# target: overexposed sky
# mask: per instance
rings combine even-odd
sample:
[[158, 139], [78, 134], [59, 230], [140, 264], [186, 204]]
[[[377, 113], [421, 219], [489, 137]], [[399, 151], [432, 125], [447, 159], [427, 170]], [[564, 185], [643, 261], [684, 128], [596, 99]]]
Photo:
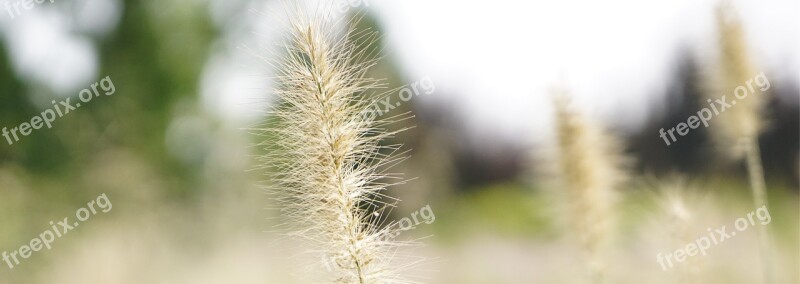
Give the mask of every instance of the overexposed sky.
[[[689, 51], [702, 60], [708, 59], [716, 38], [713, 32], [713, 10], [716, 0], [687, 0], [525, 1], [505, 0], [477, 1], [368, 0], [355, 5], [374, 13], [382, 25], [388, 59], [397, 61], [409, 82], [429, 76], [437, 86], [434, 94], [416, 97], [415, 102], [425, 104], [434, 103], [456, 112], [473, 133], [490, 133], [510, 137], [531, 137], [548, 132], [550, 113], [549, 89], [561, 81], [571, 90], [577, 104], [590, 114], [617, 127], [636, 127], [666, 99], [663, 90], [667, 88], [680, 51]], [[255, 56], [267, 55], [262, 48], [279, 46], [282, 39], [280, 25], [281, 1], [208, 0], [212, 22], [224, 32], [215, 42], [199, 83], [202, 103], [210, 111], [238, 126], [245, 126], [262, 119], [263, 103], [268, 101], [272, 82], [268, 77], [273, 72]], [[72, 13], [58, 13], [55, 5], [39, 5], [12, 19], [0, 12], [0, 30], [17, 72], [60, 93], [70, 94], [102, 74], [97, 74], [97, 51], [93, 41], [73, 31], [82, 31], [92, 34], [106, 34], [115, 27], [124, 8], [119, 0], [92, 1], [80, 0], [65, 6]], [[743, 19], [754, 58], [773, 81], [792, 77], [799, 82], [800, 64], [800, 0], [741, 0], [733, 1]]]
[[[591, 115], [608, 120], [615, 126], [637, 127], [651, 110], [648, 104], [661, 102], [680, 50], [693, 52], [703, 60], [714, 45], [713, 22], [713, 7], [719, 1], [689, 0], [651, 1], [621, 0], [597, 1], [516, 1], [512, 0], [470, 1], [443, 0], [437, 1], [406, 0], [402, 1], [369, 1], [384, 27], [390, 55], [399, 60], [409, 79], [431, 76], [437, 85], [437, 93], [420, 99], [430, 99], [458, 109], [468, 124], [478, 131], [495, 130], [506, 136], [519, 137], [519, 133], [546, 131], [549, 124], [549, 90], [554, 84], [565, 82], [580, 106]], [[746, 26], [754, 56], [770, 77], [798, 76], [798, 32], [800, 28], [800, 3], [792, 0], [773, 0], [769, 1], [734, 1]]]
[[77, 0], [62, 4], [46, 2], [35, 4], [28, 9], [21, 5], [18, 14], [16, 10], [9, 11], [5, 6], [5, 2], [14, 3], [13, 1], [0, 1], [0, 34], [8, 50], [15, 72], [21, 75], [23, 79], [31, 80], [35, 83], [49, 88], [59, 95], [72, 95], [89, 83], [96, 80], [99, 63], [97, 49], [93, 41], [82, 33], [98, 36], [106, 35], [117, 26], [123, 6], [119, 0]]
[[[512, 0], [473, 1], [441, 0], [436, 1], [406, 0], [402, 1], [372, 0], [365, 2], [353, 0], [357, 8], [365, 8], [374, 13], [382, 26], [388, 60], [396, 60], [408, 81], [414, 81], [429, 76], [436, 85], [436, 93], [414, 98], [416, 103], [440, 105], [457, 113], [474, 136], [492, 134], [512, 138], [546, 136], [550, 125], [550, 109], [549, 90], [558, 83], [564, 83], [571, 90], [577, 105], [593, 117], [604, 120], [613, 127], [637, 127], [667, 99], [664, 95], [682, 52], [690, 52], [701, 60], [709, 60], [715, 44], [713, 8], [719, 1], [699, 0], [518, 1]], [[798, 39], [800, 20], [800, 5], [796, 0], [734, 1], [746, 26], [754, 57], [771, 78], [798, 77]], [[252, 122], [260, 118], [252, 106], [255, 101], [264, 101], [272, 87], [266, 76], [259, 76], [251, 54], [239, 50], [225, 53], [226, 60], [212, 60], [209, 79], [204, 97], [209, 106], [240, 123]], [[280, 1], [249, 3], [252, 9], [267, 12], [262, 15], [252, 13], [242, 16], [235, 29], [237, 35], [224, 42], [230, 45], [240, 44], [250, 48], [280, 44]]]

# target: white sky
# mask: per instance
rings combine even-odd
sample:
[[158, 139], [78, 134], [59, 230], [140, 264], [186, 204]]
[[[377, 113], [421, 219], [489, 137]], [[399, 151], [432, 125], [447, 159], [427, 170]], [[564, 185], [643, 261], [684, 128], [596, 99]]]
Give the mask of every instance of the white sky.
[[20, 8], [18, 13], [12, 9], [13, 18], [6, 8], [5, 1], [0, 0], [0, 31], [11, 59], [15, 72], [25, 79], [49, 88], [57, 94], [62, 96], [73, 95], [88, 84], [97, 80], [99, 60], [96, 47], [91, 39], [77, 33], [81, 32], [101, 36], [105, 35], [116, 27], [123, 5], [117, 0], [75, 0], [63, 5], [51, 3], [47, 1], [33, 6], [29, 9]]
[[[517, 138], [547, 135], [550, 115], [549, 89], [559, 82], [565, 82], [571, 90], [577, 105], [594, 117], [605, 120], [615, 127], [636, 127], [665, 98], [663, 92], [672, 77], [679, 51], [692, 52], [705, 61], [715, 41], [713, 30], [713, 8], [717, 1], [703, 0], [674, 0], [652, 1], [622, 0], [588, 1], [525, 1], [505, 0], [477, 1], [370, 0], [362, 6], [376, 13], [382, 26], [389, 58], [399, 63], [406, 78], [412, 82], [430, 75], [436, 86], [436, 93], [415, 98], [415, 102], [440, 104], [455, 111], [475, 136], [491, 134]], [[798, 76], [798, 48], [800, 5], [794, 0], [751, 1], [734, 1], [745, 24], [755, 57], [771, 79]], [[252, 55], [238, 50], [220, 53], [210, 64], [204, 95], [208, 106], [243, 124], [260, 119], [252, 102], [263, 101], [272, 87], [265, 75], [260, 76]], [[251, 48], [279, 44], [278, 21], [269, 17], [277, 14], [266, 12], [267, 16], [250, 13], [236, 24], [234, 35], [223, 41], [225, 45], [244, 45]], [[265, 6], [251, 5], [255, 10], [282, 12], [279, 0]], [[254, 32], [260, 36], [247, 35]]]
[[[621, 127], [636, 127], [651, 110], [649, 105], [664, 101], [663, 92], [672, 72], [678, 51], [688, 47], [704, 60], [714, 42], [712, 8], [718, 2], [709, 0], [663, 0], [545, 1], [370, 0], [361, 6], [375, 12], [383, 26], [388, 56], [399, 63], [406, 78], [413, 81], [430, 75], [436, 86], [436, 93], [415, 98], [420, 103], [437, 103], [457, 112], [474, 134], [488, 131], [507, 137], [528, 137], [546, 132], [549, 127], [549, 87], [564, 81], [571, 90], [577, 104], [592, 115]], [[118, 0], [95, 1], [81, 0], [71, 4], [72, 14], [59, 13], [42, 3], [11, 20], [5, 10], [0, 10], [0, 28], [18, 73], [68, 95], [98, 77], [96, 48], [91, 41], [72, 32], [76, 29], [103, 35], [116, 25], [122, 6]], [[227, 32], [213, 44], [215, 52], [208, 61], [200, 83], [202, 103], [210, 110], [239, 127], [262, 119], [255, 102], [267, 102], [271, 82], [266, 76], [271, 72], [250, 53], [236, 47], [246, 46], [253, 49], [281, 44], [276, 13], [281, 11], [280, 1], [210, 0], [209, 11], [215, 23]], [[744, 21], [755, 57], [772, 81], [792, 76], [799, 82], [800, 0], [742, 0], [734, 1]], [[235, 5], [242, 5], [265, 13], [239, 12]]]
[[[698, 55], [703, 56], [713, 42], [713, 6], [717, 1], [680, 0], [658, 1], [620, 0], [588, 1], [520, 1], [508, 0], [474, 1], [441, 0], [437, 1], [405, 0], [401, 1], [371, 1], [371, 6], [379, 13], [391, 55], [398, 59], [411, 80], [430, 75], [437, 84], [437, 93], [420, 99], [430, 99], [458, 109], [473, 129], [498, 129], [502, 135], [519, 138], [519, 133], [546, 131], [549, 120], [549, 89], [558, 82], [566, 82], [578, 104], [590, 113], [620, 126], [638, 126], [649, 110], [647, 104], [662, 98], [673, 70], [676, 57], [682, 48], [695, 48]], [[767, 74], [773, 78], [798, 75], [798, 36], [800, 12], [799, 1], [736, 1], [756, 57], [768, 71], [780, 71], [784, 74]]]

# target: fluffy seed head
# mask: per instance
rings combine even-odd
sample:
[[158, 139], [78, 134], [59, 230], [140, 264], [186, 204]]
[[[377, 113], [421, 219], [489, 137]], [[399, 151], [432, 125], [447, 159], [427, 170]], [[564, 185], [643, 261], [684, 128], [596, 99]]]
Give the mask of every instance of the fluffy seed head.
[[613, 209], [616, 198], [616, 188], [623, 179], [624, 175], [621, 169], [624, 159], [619, 149], [619, 143], [605, 133], [598, 127], [589, 123], [583, 116], [569, 108], [566, 92], [558, 89], [554, 102], [555, 108], [555, 116], [560, 182], [564, 188], [568, 212], [573, 233], [577, 238], [588, 259], [588, 265], [596, 282], [602, 281], [604, 266], [603, 251], [610, 237], [614, 219]]
[[[706, 101], [711, 98], [712, 104], [717, 99], [725, 95], [728, 103], [737, 102], [722, 112], [712, 128], [714, 139], [719, 146], [737, 158], [741, 157], [743, 152], [742, 141], [757, 136], [763, 127], [761, 113], [765, 100], [765, 94], [757, 87], [749, 88], [746, 83], [759, 73], [751, 58], [742, 24], [731, 3], [723, 2], [716, 9], [716, 21], [718, 37], [718, 54], [716, 67], [711, 72]], [[736, 99], [734, 92], [738, 86], [743, 86], [748, 89], [749, 95], [742, 99]]]
[[[697, 237], [697, 217], [693, 208], [696, 208], [699, 199], [688, 190], [690, 190], [686, 183], [682, 177], [675, 176], [666, 181], [662, 181], [658, 183], [659, 195], [657, 201], [660, 208], [659, 228], [661, 231], [657, 233], [666, 235], [668, 241], [661, 246], [662, 251], [670, 251], [675, 249], [684, 247], [688, 244], [695, 242]], [[696, 257], [687, 257], [685, 261], [679, 264], [674, 267], [674, 283], [701, 283], [699, 274], [703, 265], [701, 256]]]
[[[386, 131], [385, 126], [397, 118], [379, 119], [368, 109], [372, 101], [367, 94], [382, 86], [379, 81], [365, 77], [366, 70], [377, 62], [364, 48], [359, 48], [354, 42], [373, 44], [377, 35], [373, 32], [356, 32], [351, 28], [342, 34], [336, 27], [340, 24], [327, 17], [311, 15], [299, 9], [290, 21], [291, 37], [286, 47], [286, 55], [275, 64], [281, 72], [278, 79], [280, 86], [275, 92], [279, 100], [271, 112], [276, 121], [274, 126], [263, 130], [268, 139], [263, 144], [270, 153], [261, 158], [265, 166], [275, 173], [272, 179], [276, 195], [282, 211], [288, 218], [287, 226], [291, 236], [306, 240], [322, 262], [331, 271], [330, 280], [337, 283], [415, 283], [400, 277], [401, 272], [419, 260], [407, 260], [397, 249], [412, 243], [393, 240], [399, 227], [395, 223], [386, 221], [389, 198], [381, 194], [388, 185], [387, 180], [398, 178], [383, 171], [401, 160], [397, 145], [386, 146], [379, 143], [397, 132]], [[399, 257], [406, 262], [401, 265], [392, 262]]]

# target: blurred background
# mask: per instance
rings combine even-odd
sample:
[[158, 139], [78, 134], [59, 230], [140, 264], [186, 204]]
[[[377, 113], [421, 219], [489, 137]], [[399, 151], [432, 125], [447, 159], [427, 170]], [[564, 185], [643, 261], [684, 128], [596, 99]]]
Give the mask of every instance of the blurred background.
[[[714, 148], [708, 128], [698, 128], [668, 147], [658, 135], [659, 128], [671, 128], [704, 107], [705, 77], [717, 49], [714, 9], [718, 1], [531, 1], [419, 1], [356, 0], [333, 4], [343, 18], [361, 10], [367, 15], [357, 26], [382, 32], [378, 46], [385, 57], [368, 74], [385, 80], [390, 89], [426, 84], [411, 100], [399, 102], [390, 113], [412, 112], [414, 119], [403, 122], [416, 127], [394, 138], [411, 150], [411, 158], [393, 170], [413, 179], [387, 193], [403, 200], [391, 218], [400, 219], [429, 204], [437, 219], [400, 236], [407, 239], [431, 236], [419, 253], [437, 259], [419, 270], [432, 283], [576, 283], [575, 275], [582, 273], [579, 249], [569, 240], [553, 202], [554, 189], [546, 173], [553, 163], [546, 158], [555, 139], [551, 88], [559, 84], [569, 88], [576, 109], [618, 139], [629, 178], [619, 189], [617, 236], [607, 265], [612, 283], [669, 283], [674, 271], [662, 272], [654, 255], [679, 248], [660, 240], [671, 232], [659, 219], [658, 182], [669, 177], [683, 176], [697, 213], [697, 237], [707, 235], [706, 228], [720, 228], [754, 209], [743, 162], [730, 160]], [[256, 169], [260, 138], [246, 130], [267, 121], [276, 71], [263, 59], [277, 56], [286, 36], [282, 1], [235, 0], [147, 1], [107, 0], [55, 0], [14, 10], [1, 5], [0, 15], [0, 127], [14, 127], [69, 97], [78, 102], [78, 92], [109, 75], [115, 86], [115, 95], [101, 97], [10, 145], [0, 142], [0, 251], [14, 251], [63, 218], [105, 192], [114, 210], [95, 216], [12, 269], [0, 264], [0, 283], [300, 283], [290, 256], [303, 248], [280, 248], [268, 210], [271, 202], [258, 185], [270, 182]], [[763, 114], [768, 122], [759, 139], [770, 204], [778, 283], [800, 283], [799, 203], [800, 145], [800, 3], [794, 0], [746, 1], [731, 1], [740, 17], [752, 61], [771, 83]], [[703, 283], [756, 283], [760, 276], [755, 230], [751, 229], [701, 256]]]

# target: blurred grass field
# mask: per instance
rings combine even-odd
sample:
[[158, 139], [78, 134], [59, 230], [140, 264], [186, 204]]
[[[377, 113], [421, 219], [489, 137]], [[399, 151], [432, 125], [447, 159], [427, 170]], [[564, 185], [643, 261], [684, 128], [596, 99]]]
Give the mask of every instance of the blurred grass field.
[[[75, 99], [79, 90], [107, 75], [113, 78], [117, 92], [58, 119], [52, 129], [41, 129], [13, 145], [0, 144], [0, 252], [17, 250], [47, 229], [105, 192], [114, 209], [95, 216], [11, 269], [0, 262], [0, 284], [73, 283], [121, 284], [130, 283], [305, 283], [297, 263], [308, 262], [304, 249], [276, 232], [275, 225], [285, 220], [266, 209], [275, 205], [260, 187], [270, 183], [255, 157], [265, 154], [256, 144], [263, 140], [248, 130], [255, 125], [274, 121], [263, 114], [272, 99], [264, 83], [272, 76], [257, 56], [280, 41], [282, 36], [262, 33], [272, 19], [251, 11], [273, 6], [276, 1], [223, 0], [161, 1], [112, 0], [93, 6], [94, 1], [75, 1], [36, 6], [15, 20], [0, 20], [0, 127], [18, 125], [51, 106], [50, 100]], [[470, 76], [434, 77], [437, 93], [399, 105], [387, 115], [410, 112], [414, 116], [391, 127], [413, 127], [385, 143], [400, 143], [411, 150], [409, 159], [394, 169], [410, 180], [386, 192], [402, 200], [389, 218], [398, 220], [430, 204], [436, 221], [402, 233], [401, 240], [421, 240], [427, 245], [414, 252], [431, 258], [432, 262], [416, 269], [415, 274], [427, 276], [428, 283], [574, 283], [584, 272], [580, 249], [572, 242], [559, 196], [563, 190], [536, 172], [552, 166], [531, 156], [531, 152], [553, 150], [539, 143], [552, 136], [510, 138], [496, 133], [499, 126], [484, 122], [485, 132], [475, 134], [476, 118], [447, 96], [461, 98], [463, 90], [439, 84], [451, 79], [470, 87]], [[732, 227], [734, 220], [756, 209], [743, 164], [727, 161], [711, 145], [710, 131], [697, 130], [668, 148], [657, 135], [659, 128], [677, 123], [696, 111], [702, 94], [702, 70], [707, 63], [684, 51], [674, 55], [674, 73], [662, 78], [667, 104], [653, 99], [648, 110], [617, 110], [618, 120], [626, 120], [630, 113], [655, 113], [633, 129], [601, 119], [620, 139], [624, 154], [631, 157], [630, 178], [619, 190], [618, 218], [607, 264], [613, 283], [680, 283], [674, 279], [685, 265], [662, 272], [655, 256], [681, 248], [670, 243], [656, 184], [661, 178], [679, 174], [687, 179], [695, 226], [688, 234], [698, 237], [707, 236], [706, 228]], [[800, 110], [797, 78], [776, 78], [765, 111], [769, 123], [760, 137], [766, 176], [777, 283], [800, 283]], [[757, 283], [761, 275], [754, 227], [710, 249], [708, 256], [696, 256], [699, 283]], [[367, 75], [385, 79], [387, 89], [398, 89], [418, 80], [396, 50], [407, 48], [385, 39], [372, 49], [389, 52]], [[86, 70], [46, 60], [21, 60], [24, 54], [33, 58], [83, 58], [68, 52], [74, 48], [91, 54]], [[516, 101], [507, 102], [488, 89], [481, 99], [463, 97], [463, 101], [476, 101], [503, 114]], [[49, 55], [20, 53], [20, 48], [50, 37], [66, 40], [43, 51]], [[356, 28], [388, 32], [380, 13], [369, 12]], [[517, 47], [491, 43], [498, 47], [487, 61], [524, 62], [505, 52]], [[46, 74], [57, 69], [73, 77], [75, 88], [61, 88]], [[255, 94], [236, 107], [228, 100], [239, 93]], [[544, 123], [521, 116], [519, 123], [535, 128]], [[538, 89], [518, 89], [519, 93], [541, 96]], [[529, 112], [548, 112], [548, 106], [533, 105]], [[83, 23], [94, 13], [109, 17]]]

